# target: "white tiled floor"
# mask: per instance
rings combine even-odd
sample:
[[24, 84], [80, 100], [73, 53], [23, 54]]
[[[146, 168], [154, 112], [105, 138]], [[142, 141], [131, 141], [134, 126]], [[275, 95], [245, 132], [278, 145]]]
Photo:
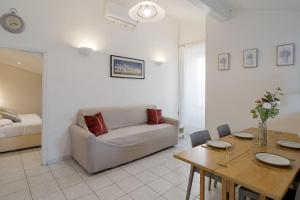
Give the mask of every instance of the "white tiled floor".
[[[186, 139], [181, 139], [178, 145], [147, 157], [97, 174], [91, 175], [87, 174], [74, 160], [63, 161], [50, 166], [43, 166], [40, 164], [41, 160], [41, 153], [39, 148], [0, 154], [0, 200], [34, 200], [38, 199], [61, 200], [69, 199], [88, 200], [184, 200], [185, 196], [190, 166], [173, 158], [174, 153], [181, 151], [186, 148], [191, 148], [187, 136]], [[190, 200], [199, 199], [199, 175], [195, 174]], [[214, 187], [211, 192], [206, 189], [206, 199], [221, 199], [220, 188], [214, 189]]]

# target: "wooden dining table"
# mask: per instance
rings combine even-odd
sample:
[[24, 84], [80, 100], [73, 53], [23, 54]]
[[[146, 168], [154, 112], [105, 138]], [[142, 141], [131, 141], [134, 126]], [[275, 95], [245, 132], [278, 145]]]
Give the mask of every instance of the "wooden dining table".
[[[277, 200], [281, 200], [282, 199], [298, 173], [300, 168], [300, 150], [298, 150], [282, 147], [277, 144], [277, 141], [282, 140], [294, 141], [300, 143], [300, 139], [296, 134], [278, 131], [268, 130], [268, 145], [265, 147], [259, 147], [257, 144], [257, 140], [258, 128], [251, 128], [240, 131], [254, 134], [254, 139], [244, 139], [231, 135], [222, 138], [219, 140], [230, 142], [233, 146], [229, 149], [225, 150], [217, 149], [205, 145], [201, 145], [179, 153], [174, 155], [175, 158], [190, 164], [199, 169], [200, 175], [200, 200], [204, 200], [205, 172], [209, 172], [221, 177], [222, 183], [222, 200], [235, 200], [235, 188], [239, 185], [247, 188], [259, 194], [259, 199], [264, 200], [268, 197]], [[255, 154], [259, 152], [265, 152], [277, 154], [289, 158], [292, 162], [292, 166], [288, 167], [278, 167], [262, 163], [255, 158]]]

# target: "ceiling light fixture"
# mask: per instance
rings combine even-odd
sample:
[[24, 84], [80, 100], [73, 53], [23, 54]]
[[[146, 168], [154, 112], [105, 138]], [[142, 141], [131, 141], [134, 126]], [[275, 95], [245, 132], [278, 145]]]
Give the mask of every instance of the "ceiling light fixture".
[[129, 11], [129, 16], [134, 20], [138, 22], [144, 22], [142, 23], [152, 22], [156, 22], [161, 20], [165, 17], [165, 13], [164, 9], [160, 7], [160, 6], [153, 2], [148, 0], [144, 1], [143, 1], [133, 6]]

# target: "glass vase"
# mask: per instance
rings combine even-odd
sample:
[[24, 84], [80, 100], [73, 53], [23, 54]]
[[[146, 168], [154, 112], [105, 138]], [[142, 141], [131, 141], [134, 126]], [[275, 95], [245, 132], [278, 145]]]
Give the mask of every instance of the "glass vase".
[[267, 122], [265, 121], [260, 121], [259, 123], [258, 138], [258, 146], [263, 147], [267, 146]]

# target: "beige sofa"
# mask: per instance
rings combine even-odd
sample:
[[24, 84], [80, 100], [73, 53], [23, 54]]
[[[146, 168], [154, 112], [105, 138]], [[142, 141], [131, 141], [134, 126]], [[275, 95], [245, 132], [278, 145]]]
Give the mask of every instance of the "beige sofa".
[[[73, 157], [88, 173], [93, 173], [117, 166], [137, 159], [174, 145], [176, 145], [178, 141], [179, 122], [174, 119], [164, 117], [166, 123], [157, 125], [148, 125], [146, 109], [149, 108], [157, 108], [153, 105], [144, 105], [140, 106], [125, 107], [113, 108], [101, 108], [83, 109], [79, 111], [77, 124], [72, 125], [70, 128], [72, 152]], [[83, 116], [86, 115], [93, 115], [99, 112], [103, 113], [102, 114], [108, 129], [108, 133], [97, 137], [88, 131]]]

